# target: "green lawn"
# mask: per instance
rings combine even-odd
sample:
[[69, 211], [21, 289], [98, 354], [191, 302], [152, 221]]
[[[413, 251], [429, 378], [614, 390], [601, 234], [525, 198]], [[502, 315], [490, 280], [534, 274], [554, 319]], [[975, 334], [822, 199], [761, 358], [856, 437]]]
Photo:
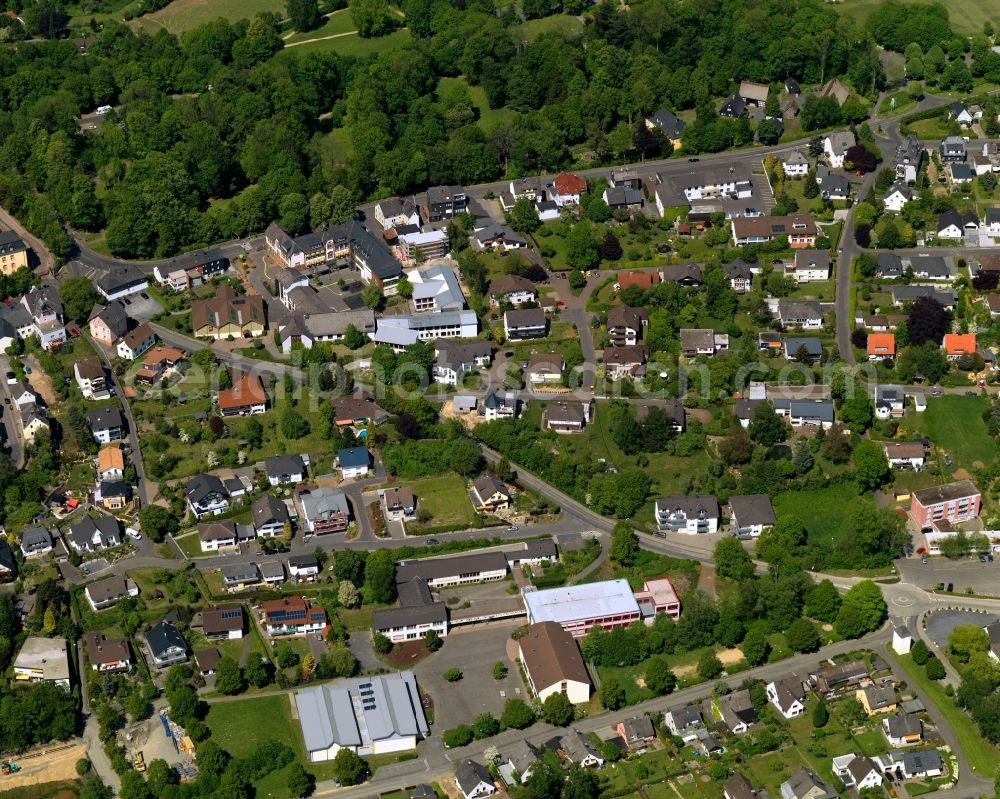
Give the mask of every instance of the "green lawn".
[[[966, 36], [982, 32], [984, 22], [989, 21], [995, 23], [1000, 17], [1000, 2], [996, 0], [985, 0], [981, 2], [974, 0], [949, 0], [946, 6], [951, 27], [956, 33]], [[833, 6], [843, 15], [852, 20], [863, 23], [871, 12], [882, 4], [882, 0], [842, 0]], [[917, 0], [904, 0], [904, 2], [914, 2]]]
[[565, 38], [578, 36], [584, 30], [579, 18], [564, 14], [560, 14], [527, 21], [516, 28], [518, 36], [530, 42], [535, 40], [546, 34], [553, 33], [561, 34]]
[[923, 139], [938, 138], [943, 138], [950, 135], [951, 129], [949, 124], [942, 118], [935, 118], [919, 120], [907, 125], [908, 130], [913, 133], [919, 138]]
[[782, 492], [772, 500], [778, 519], [790, 515], [796, 515], [805, 525], [810, 543], [822, 542], [830, 544], [851, 533], [849, 515], [844, 513], [845, 509], [870, 500], [858, 496], [857, 491], [850, 483], [838, 483], [823, 489], [791, 491]]
[[487, 101], [485, 91], [482, 86], [470, 86], [464, 77], [444, 77], [439, 80], [437, 92], [439, 96], [447, 96], [449, 92], [466, 90], [472, 102], [479, 114], [478, 125], [486, 131], [494, 127], [505, 118], [509, 117], [509, 113], [501, 109], [491, 109]]
[[921, 414], [909, 414], [906, 422], [913, 434], [928, 436], [934, 444], [949, 453], [953, 459], [955, 468], [975, 469], [991, 463], [996, 459], [998, 452], [996, 442], [988, 435], [982, 415], [988, 403], [980, 396], [970, 397], [954, 395], [928, 398], [926, 411]]
[[331, 14], [321, 26], [313, 30], [302, 32], [296, 31], [283, 40], [286, 47], [294, 43], [349, 32], [354, 32], [356, 28], [349, 10], [345, 8]]
[[929, 680], [923, 668], [916, 665], [908, 654], [894, 658], [900, 664], [908, 679], [924, 692], [939, 710], [956, 736], [960, 749], [966, 757], [972, 770], [982, 778], [992, 778], [996, 772], [996, 764], [1000, 755], [1000, 749], [986, 741], [980, 734], [977, 727], [970, 717], [954, 703], [954, 699], [947, 696], [942, 683]]
[[465, 481], [456, 474], [445, 474], [439, 476], [420, 479], [406, 483], [412, 489], [417, 499], [417, 508], [429, 511], [432, 517], [423, 525], [417, 522], [407, 523], [407, 532], [420, 535], [421, 527], [432, 527], [439, 532], [442, 528], [463, 529], [471, 527], [475, 521], [475, 512], [467, 492]]
[[386, 36], [374, 38], [362, 38], [356, 35], [349, 35], [336, 38], [315, 41], [289, 48], [283, 48], [276, 57], [281, 57], [289, 55], [304, 55], [308, 53], [323, 52], [335, 52], [341, 55], [361, 58], [400, 48], [412, 39], [407, 30], [398, 30]]
[[243, 19], [251, 19], [259, 13], [267, 11], [275, 12], [284, 18], [286, 5], [284, 0], [176, 0], [160, 10], [136, 20], [134, 24], [139, 25], [153, 32], [160, 27], [178, 35], [202, 24], [222, 17], [234, 22]]
[[283, 694], [236, 701], [210, 704], [205, 721], [212, 733], [212, 738], [224, 749], [235, 757], [244, 757], [252, 753], [263, 740], [273, 739], [288, 745], [301, 755], [304, 746], [298, 725], [292, 718], [289, 695]]
[[217, 556], [217, 552], [202, 552], [200, 539], [196, 531], [177, 537], [174, 539], [182, 551], [190, 558], [209, 557]]

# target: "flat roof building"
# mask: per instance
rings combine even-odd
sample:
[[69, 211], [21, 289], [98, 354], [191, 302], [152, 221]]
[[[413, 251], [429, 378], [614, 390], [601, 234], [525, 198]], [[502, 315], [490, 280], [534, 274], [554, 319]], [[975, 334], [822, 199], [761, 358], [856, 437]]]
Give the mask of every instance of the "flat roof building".
[[13, 668], [15, 681], [40, 682], [46, 681], [55, 683], [68, 691], [70, 687], [70, 670], [66, 638], [45, 638], [32, 636], [27, 638], [14, 661]]
[[593, 583], [576, 585], [524, 593], [524, 599], [530, 623], [553, 621], [575, 637], [582, 637], [596, 624], [607, 630], [627, 626], [641, 618], [641, 611], [627, 580], [619, 579]]

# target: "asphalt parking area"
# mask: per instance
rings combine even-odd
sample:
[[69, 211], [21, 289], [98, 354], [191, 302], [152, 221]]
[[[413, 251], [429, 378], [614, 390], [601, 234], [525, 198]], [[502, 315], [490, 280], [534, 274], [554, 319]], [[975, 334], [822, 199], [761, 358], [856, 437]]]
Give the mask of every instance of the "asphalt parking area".
[[943, 648], [948, 645], [948, 636], [955, 627], [961, 624], [973, 624], [977, 626], [984, 627], [997, 619], [995, 614], [966, 611], [938, 611], [927, 615], [926, 620], [926, 632], [934, 643]]
[[[441, 649], [416, 665], [414, 671], [419, 684], [434, 700], [436, 730], [445, 730], [463, 723], [470, 723], [479, 713], [490, 712], [499, 719], [508, 698], [529, 699], [515, 663], [509, 661], [506, 654], [506, 643], [512, 630], [522, 622], [518, 621], [454, 629], [447, 636]], [[508, 666], [507, 676], [501, 681], [493, 680], [492, 665], [499, 660]], [[455, 666], [463, 672], [463, 679], [453, 683], [444, 680], [442, 674]]]

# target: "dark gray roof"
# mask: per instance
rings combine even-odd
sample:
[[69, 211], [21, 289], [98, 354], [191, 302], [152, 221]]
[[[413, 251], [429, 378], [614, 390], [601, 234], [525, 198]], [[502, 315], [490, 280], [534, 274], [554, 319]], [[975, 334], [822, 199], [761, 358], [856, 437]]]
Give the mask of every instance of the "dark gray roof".
[[101, 430], [120, 428], [124, 426], [124, 420], [119, 408], [111, 406], [106, 408], [91, 410], [88, 415], [91, 429], [95, 432]]
[[422, 559], [399, 562], [396, 572], [396, 583], [404, 583], [419, 577], [428, 581], [454, 575], [507, 569], [507, 561], [503, 552], [495, 551], [491, 552], [482, 552], [444, 558]]
[[740, 525], [772, 525], [776, 523], [776, 518], [770, 498], [767, 494], [754, 494], [750, 495], [731, 495], [728, 500], [733, 515]]
[[653, 125], [668, 138], [673, 139], [679, 138], [687, 124], [666, 108], [662, 108], [658, 110], [649, 118]]
[[467, 795], [471, 794], [480, 783], [484, 782], [493, 786], [493, 779], [485, 767], [478, 762], [466, 759], [456, 770], [456, 780], [460, 789]]
[[270, 476], [277, 476], [304, 473], [305, 469], [304, 463], [301, 456], [297, 455], [279, 455], [267, 457], [264, 462], [266, 473]]
[[176, 646], [186, 651], [187, 645], [180, 631], [172, 623], [162, 620], [145, 633], [147, 642], [153, 655], [159, 659], [166, 655], [169, 649]]
[[185, 486], [185, 494], [188, 500], [195, 503], [200, 501], [213, 493], [218, 493], [224, 496], [229, 496], [225, 488], [221, 479], [215, 475], [205, 474], [199, 474], [189, 480]]
[[935, 749], [926, 749], [922, 750], [910, 750], [903, 752], [901, 759], [903, 763], [905, 772], [911, 774], [917, 774], [933, 770], [940, 770], [943, 766], [943, 762], [939, 750]]
[[290, 567], [294, 567], [298, 569], [315, 568], [319, 569], [319, 562], [315, 556], [311, 554], [305, 554], [303, 555], [291, 555], [286, 559]]
[[92, 321], [98, 317], [110, 329], [112, 333], [120, 337], [127, 332], [129, 319], [124, 306], [120, 301], [116, 300], [104, 305], [96, 304], [92, 310], [88, 321]]
[[423, 624], [440, 623], [447, 620], [447, 608], [443, 602], [433, 602], [427, 605], [418, 605], [378, 610], [373, 613], [372, 628], [375, 632], [384, 631], [399, 627]]
[[922, 733], [922, 723], [919, 717], [913, 714], [898, 715], [890, 716], [884, 720], [884, 724], [890, 736], [895, 738], [899, 738], [910, 735], [916, 735]]
[[276, 521], [283, 523], [289, 520], [289, 515], [287, 507], [284, 502], [270, 494], [264, 494], [254, 501], [251, 507], [252, 519], [255, 525], [259, 526]]

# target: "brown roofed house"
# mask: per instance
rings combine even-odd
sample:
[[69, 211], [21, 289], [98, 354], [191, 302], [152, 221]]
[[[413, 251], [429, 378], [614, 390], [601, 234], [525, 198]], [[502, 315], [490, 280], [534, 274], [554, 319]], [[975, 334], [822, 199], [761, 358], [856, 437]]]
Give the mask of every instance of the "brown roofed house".
[[541, 702], [554, 693], [565, 693], [572, 704], [589, 701], [591, 685], [590, 679], [576, 640], [556, 622], [547, 621], [530, 625], [525, 635], [518, 641], [519, 659], [522, 663], [531, 689]]
[[215, 298], [193, 301], [191, 309], [191, 322], [194, 335], [200, 338], [204, 337], [217, 339], [232, 338], [248, 338], [263, 335], [266, 322], [264, 299], [259, 295], [237, 296], [232, 287], [224, 283], [219, 286]]
[[84, 637], [88, 658], [92, 669], [101, 673], [128, 671], [131, 667], [131, 658], [128, 641], [124, 639], [107, 639], [102, 632], [88, 632]]
[[218, 403], [219, 409], [223, 416], [250, 415], [266, 413], [268, 405], [268, 398], [263, 385], [259, 377], [255, 375], [244, 375], [233, 387], [218, 393]]

